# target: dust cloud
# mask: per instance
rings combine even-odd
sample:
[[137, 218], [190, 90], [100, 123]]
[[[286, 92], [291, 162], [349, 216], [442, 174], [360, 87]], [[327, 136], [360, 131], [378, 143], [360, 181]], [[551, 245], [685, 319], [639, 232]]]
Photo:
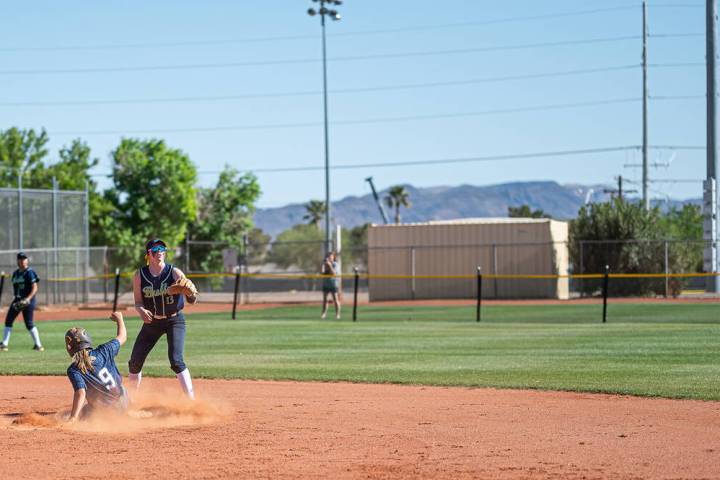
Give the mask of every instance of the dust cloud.
[[22, 429], [48, 428], [82, 432], [107, 433], [132, 433], [155, 429], [201, 426], [220, 421], [232, 411], [230, 407], [219, 401], [208, 398], [190, 400], [175, 389], [144, 390], [131, 395], [131, 405], [126, 413], [112, 410], [95, 410], [88, 417], [73, 423], [68, 423], [69, 410], [46, 414], [32, 412], [20, 415], [12, 421], [11, 427]]

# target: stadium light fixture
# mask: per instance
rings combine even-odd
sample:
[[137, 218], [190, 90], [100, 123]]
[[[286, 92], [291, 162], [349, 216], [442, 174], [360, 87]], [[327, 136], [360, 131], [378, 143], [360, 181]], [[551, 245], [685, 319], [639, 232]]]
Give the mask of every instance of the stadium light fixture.
[[310, 7], [307, 11], [309, 16], [319, 15], [321, 21], [322, 43], [323, 90], [324, 120], [324, 141], [325, 163], [325, 250], [326, 255], [331, 250], [332, 241], [330, 225], [331, 212], [330, 201], [330, 179], [329, 156], [328, 106], [327, 85], [327, 65], [326, 44], [325, 21], [326, 16], [335, 21], [339, 21], [342, 17], [334, 7], [342, 5], [342, 0], [311, 0], [315, 3], [319, 4], [319, 7]]

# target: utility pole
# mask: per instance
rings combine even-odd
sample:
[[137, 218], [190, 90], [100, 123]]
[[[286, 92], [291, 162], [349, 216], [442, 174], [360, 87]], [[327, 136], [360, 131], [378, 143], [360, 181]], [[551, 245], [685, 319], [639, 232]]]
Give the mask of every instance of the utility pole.
[[643, 119], [642, 130], [642, 199], [644, 209], [649, 210], [648, 186], [648, 98], [647, 45], [648, 32], [647, 23], [647, 4], [644, 0], [642, 3], [642, 19], [643, 37], [642, 60], [643, 84], [643, 99], [642, 106], [643, 110], [642, 115]]
[[384, 224], [388, 224], [388, 221], [386, 213], [377, 193], [374, 185], [372, 177], [367, 177], [365, 180], [369, 183], [372, 191], [373, 196], [377, 204], [381, 214]]
[[331, 250], [332, 238], [330, 227], [331, 210], [330, 199], [329, 146], [328, 109], [327, 82], [327, 73], [325, 19], [326, 15], [335, 21], [340, 20], [341, 16], [337, 11], [331, 8], [327, 8], [326, 5], [333, 6], [338, 6], [342, 4], [342, 0], [312, 0], [320, 5], [319, 9], [309, 8], [307, 12], [309, 16], [319, 15], [321, 20], [322, 42], [323, 89], [324, 125], [325, 178], [325, 255]]
[[[717, 19], [717, 7], [716, 0], [706, 0], [706, 37], [707, 103], [707, 176], [704, 185], [703, 203], [704, 256], [704, 270], [708, 273], [718, 273], [720, 269], [718, 254], [718, 196], [717, 192], [718, 170], [718, 153], [716, 112], [717, 100], [716, 59]], [[720, 293], [720, 277], [716, 276], [707, 277], [706, 291], [710, 293]]]
[[623, 198], [623, 191], [626, 193], [635, 193], [638, 191], [634, 189], [628, 190], [623, 190], [623, 179], [622, 175], [618, 175], [620, 176], [616, 177], [618, 182], [618, 186], [617, 190], [613, 189], [604, 189], [603, 192], [613, 194], [617, 193], [618, 197], [622, 202]]

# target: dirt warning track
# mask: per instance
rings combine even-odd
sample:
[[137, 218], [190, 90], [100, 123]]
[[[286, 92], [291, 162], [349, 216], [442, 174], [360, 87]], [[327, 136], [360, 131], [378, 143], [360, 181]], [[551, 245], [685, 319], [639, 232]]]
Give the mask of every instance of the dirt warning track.
[[197, 403], [185, 402], [174, 379], [144, 379], [143, 398], [136, 401], [136, 410], [146, 413], [122, 418], [104, 418], [70, 426], [61, 422], [71, 403], [71, 387], [65, 377], [0, 377], [0, 443], [3, 447], [2, 478], [132, 478], [455, 478], [599, 478], [720, 478], [720, 402], [683, 401], [555, 392], [356, 384], [196, 380]]

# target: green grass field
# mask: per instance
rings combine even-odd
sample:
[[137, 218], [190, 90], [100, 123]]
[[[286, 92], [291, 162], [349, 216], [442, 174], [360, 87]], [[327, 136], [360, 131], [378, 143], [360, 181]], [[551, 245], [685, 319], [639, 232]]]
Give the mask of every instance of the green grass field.
[[[490, 306], [483, 309], [483, 321], [476, 324], [474, 307], [361, 307], [357, 324], [350, 321], [351, 310], [345, 309], [342, 321], [318, 319], [319, 307], [295, 306], [240, 313], [237, 321], [229, 320], [229, 314], [189, 314], [185, 358], [194, 377], [318, 381], [335, 381], [564, 390], [715, 400], [720, 400], [720, 304], [618, 304], [609, 306], [609, 323], [600, 323], [600, 305], [538, 306]], [[43, 354], [32, 351], [30, 338], [21, 321], [15, 324], [9, 352], [0, 352], [0, 375], [35, 374], [64, 375], [69, 359], [64, 351], [63, 334], [70, 326], [83, 325], [98, 343], [114, 337], [114, 324], [108, 320], [71, 321], [43, 322], [39, 326], [46, 350]], [[144, 374], [163, 376], [173, 375], [168, 365], [165, 339], [161, 339], [145, 365]], [[129, 339], [119, 355], [118, 364], [123, 375], [127, 373], [127, 360], [141, 322], [132, 318], [128, 323]]]

